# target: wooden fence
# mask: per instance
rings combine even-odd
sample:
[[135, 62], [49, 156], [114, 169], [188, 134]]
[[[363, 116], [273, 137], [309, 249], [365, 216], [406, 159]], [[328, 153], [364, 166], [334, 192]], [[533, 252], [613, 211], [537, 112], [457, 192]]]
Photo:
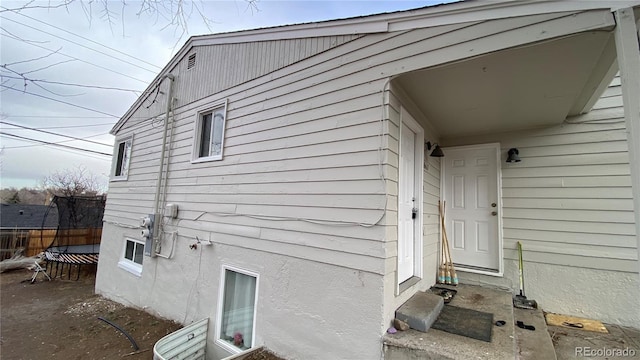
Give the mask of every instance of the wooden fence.
[[11, 229], [13, 230], [4, 230], [0, 231], [0, 261], [13, 257], [16, 251], [20, 249], [26, 249], [28, 245], [29, 235], [29, 231], [27, 230]]
[[51, 230], [3, 230], [0, 234], [0, 261], [6, 259], [13, 257], [16, 252], [20, 250], [24, 251], [24, 256], [34, 256], [47, 249], [54, 241], [58, 234], [58, 240], [56, 245], [86, 245], [99, 244], [101, 240], [102, 228], [85, 228], [87, 229]]
[[84, 245], [99, 244], [101, 240], [102, 228], [88, 228], [84, 229], [50, 230], [33, 230], [29, 231], [29, 244], [24, 256], [34, 256], [45, 250], [50, 246], [51, 246], [57, 234], [58, 236], [57, 246], [70, 245]]

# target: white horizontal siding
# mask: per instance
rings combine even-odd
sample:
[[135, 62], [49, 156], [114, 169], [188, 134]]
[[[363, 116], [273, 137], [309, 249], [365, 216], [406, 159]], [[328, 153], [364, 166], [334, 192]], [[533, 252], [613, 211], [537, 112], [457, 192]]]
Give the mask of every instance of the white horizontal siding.
[[[384, 256], [383, 237], [379, 229], [358, 227], [358, 223], [375, 223], [383, 214], [385, 186], [380, 177], [380, 97], [376, 95], [382, 85], [363, 81], [355, 84], [355, 91], [343, 91], [338, 98], [327, 88], [325, 98], [308, 95], [321, 105], [311, 107], [305, 97], [291, 97], [289, 105], [277, 103], [283, 99], [269, 100], [255, 107], [238, 106], [233, 96], [229, 97], [224, 155], [223, 161], [191, 164], [195, 110], [201, 105], [183, 106], [175, 110], [175, 125], [169, 165], [169, 189], [166, 201], [180, 205], [179, 221], [164, 226], [169, 231], [178, 230], [178, 241], [184, 238], [210, 238], [216, 242], [345, 266], [382, 274], [382, 261], [375, 260]], [[151, 211], [158, 168], [161, 127], [151, 121], [126, 124], [122, 132], [135, 132], [129, 181], [112, 184], [105, 218], [110, 221], [124, 223], [131, 218], [137, 218]], [[337, 226], [326, 226], [327, 221], [336, 222]]]
[[[257, 78], [357, 38], [357, 35], [340, 35], [300, 39], [280, 40], [227, 44], [212, 46], [198, 46], [191, 49], [171, 72], [181, 78], [176, 87], [176, 92], [180, 94], [177, 105], [181, 106]], [[192, 69], [187, 69], [188, 56], [196, 54], [196, 64]], [[212, 79], [204, 82], [203, 79]]]
[[[387, 242], [385, 266], [385, 271], [389, 278], [396, 282], [397, 277], [398, 235], [397, 223], [399, 162], [400, 111], [404, 107], [424, 129], [425, 141], [435, 141], [437, 135], [430, 131], [431, 126], [413, 103], [391, 82], [387, 96], [387, 104], [385, 108], [385, 114], [388, 119], [386, 123], [388, 135], [387, 139], [385, 160], [387, 165], [385, 175], [388, 191], [387, 213], [384, 224]], [[420, 236], [422, 236], [422, 261], [423, 265], [422, 280], [414, 285], [414, 289], [423, 289], [432, 285], [435, 281], [435, 267], [438, 257], [439, 241], [440, 235], [438, 202], [440, 195], [440, 162], [438, 158], [429, 157], [425, 151], [425, 161], [428, 165], [423, 167], [423, 201], [420, 207], [423, 223]], [[397, 296], [395, 292], [396, 286], [386, 287], [385, 296], [385, 307], [394, 310], [404, 302], [413, 292], [407, 291]]]
[[[503, 163], [503, 205], [505, 258], [516, 259], [515, 242], [522, 241], [528, 261], [610, 270], [633, 272], [638, 271], [633, 259], [637, 258], [629, 166], [624, 125], [617, 120], [615, 113], [614, 96], [596, 102], [596, 110], [609, 109], [612, 117], [585, 124], [563, 124], [561, 136], [552, 134], [558, 127], [549, 129], [545, 137], [552, 137], [555, 141], [540, 141], [538, 147], [530, 141], [541, 139], [524, 136], [525, 141], [504, 140], [502, 144], [504, 152], [511, 147], [518, 147], [523, 162], [512, 164]], [[574, 122], [582, 119], [574, 118]]]
[[[582, 13], [572, 17], [572, 22], [566, 22], [567, 13], [507, 19], [493, 22], [471, 23], [359, 37], [326, 38], [320, 47], [319, 39], [224, 45], [196, 48], [198, 65], [189, 71], [181, 70], [182, 63], [174, 70], [177, 105], [174, 115], [175, 130], [170, 152], [167, 202], [174, 202], [180, 206], [179, 219], [166, 225], [168, 231], [178, 231], [178, 241], [186, 241], [181, 237], [198, 236], [226, 244], [334, 264], [384, 275], [392, 247], [382, 242], [396, 224], [396, 190], [387, 191], [397, 186], [397, 124], [383, 123], [383, 88], [390, 76], [479, 54], [515, 46], [525, 35], [532, 41], [550, 38], [579, 23], [581, 18], [601, 16], [595, 13]], [[158, 97], [150, 91], [149, 99], [120, 130], [118, 135], [135, 134], [128, 181], [111, 183], [105, 217], [107, 221], [126, 224], [151, 211], [159, 161], [162, 121], [154, 121], [154, 116], [163, 115], [169, 81], [163, 80]], [[191, 164], [193, 129], [197, 109], [228, 99], [224, 157], [222, 161]], [[435, 254], [437, 241], [437, 202], [439, 167], [438, 160], [429, 158], [430, 167], [425, 176], [425, 254]], [[373, 248], [361, 254], [354, 249], [360, 240]], [[300, 236], [293, 240], [276, 231], [294, 232]], [[533, 29], [539, 29], [542, 22], [546, 31], [533, 37]], [[317, 241], [318, 236], [328, 236], [332, 241]], [[265, 62], [255, 62], [258, 53]], [[381, 226], [365, 227], [356, 224], [370, 225], [376, 223]], [[594, 142], [586, 136], [582, 143]]]
[[[630, 272], [638, 272], [634, 261], [637, 257], [630, 171], [619, 79], [615, 78], [610, 86], [596, 103], [591, 113], [571, 118], [561, 125], [540, 129], [479, 138], [475, 142], [500, 141], [503, 154], [502, 175], [504, 254], [507, 259], [517, 259], [516, 242], [522, 241], [525, 252], [525, 258], [529, 261], [551, 264]], [[518, 163], [505, 163], [505, 154], [510, 147], [518, 147], [522, 161]], [[457, 143], [452, 138], [449, 143]]]

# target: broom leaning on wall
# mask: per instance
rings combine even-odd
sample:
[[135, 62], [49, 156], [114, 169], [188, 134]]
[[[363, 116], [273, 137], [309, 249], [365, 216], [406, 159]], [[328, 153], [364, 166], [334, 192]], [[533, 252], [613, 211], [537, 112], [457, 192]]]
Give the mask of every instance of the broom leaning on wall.
[[458, 278], [452, 261], [448, 239], [446, 231], [445, 214], [446, 201], [439, 201], [440, 220], [442, 236], [441, 253], [441, 262], [438, 273], [437, 282], [438, 284], [458, 285]]

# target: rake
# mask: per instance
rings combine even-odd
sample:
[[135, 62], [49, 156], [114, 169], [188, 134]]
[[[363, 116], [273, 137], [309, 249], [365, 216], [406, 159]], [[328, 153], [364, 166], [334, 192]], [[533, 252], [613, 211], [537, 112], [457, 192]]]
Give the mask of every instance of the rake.
[[527, 299], [525, 295], [524, 282], [523, 259], [522, 252], [522, 245], [518, 240], [517, 244], [519, 259], [519, 272], [520, 290], [519, 294], [515, 295], [513, 301], [514, 307], [524, 309], [537, 309], [538, 305], [536, 301], [531, 299]]

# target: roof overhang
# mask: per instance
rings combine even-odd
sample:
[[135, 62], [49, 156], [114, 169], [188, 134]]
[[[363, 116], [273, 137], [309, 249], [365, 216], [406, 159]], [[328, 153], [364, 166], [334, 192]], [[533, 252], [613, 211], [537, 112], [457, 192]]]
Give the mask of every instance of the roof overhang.
[[[610, 11], [620, 8], [640, 5], [640, 0], [601, 1], [540, 0], [503, 0], [490, 2], [480, 1], [466, 1], [433, 6], [411, 10], [344, 19], [233, 32], [191, 37], [158, 75], [145, 91], [147, 92], [179, 63], [193, 47], [221, 44], [315, 37], [333, 35], [344, 35], [382, 33], [479, 21], [484, 21], [530, 15], [602, 9]], [[143, 94], [111, 129], [111, 134], [116, 134], [125, 122], [137, 109], [142, 103]], [[583, 98], [593, 100], [593, 93], [588, 91], [583, 94]], [[590, 83], [598, 82], [594, 77]], [[575, 105], [579, 108], [579, 101]], [[597, 83], [596, 88], [602, 84]]]
[[610, 83], [617, 70], [615, 63], [616, 54], [613, 34], [606, 29], [585, 32], [512, 48], [465, 60], [400, 76], [397, 80], [399, 84], [432, 124], [442, 139], [541, 127], [562, 123], [568, 117], [589, 111], [606, 86], [600, 85]]
[[364, 34], [400, 31], [422, 28], [523, 16], [574, 11], [585, 11], [597, 9], [616, 9], [640, 4], [640, 1], [622, 0], [615, 1], [529, 0], [505, 0], [489, 1], [467, 0], [402, 11], [349, 18], [248, 30], [214, 34], [195, 36], [189, 40], [192, 46], [198, 46], [302, 38], [326, 36]]

